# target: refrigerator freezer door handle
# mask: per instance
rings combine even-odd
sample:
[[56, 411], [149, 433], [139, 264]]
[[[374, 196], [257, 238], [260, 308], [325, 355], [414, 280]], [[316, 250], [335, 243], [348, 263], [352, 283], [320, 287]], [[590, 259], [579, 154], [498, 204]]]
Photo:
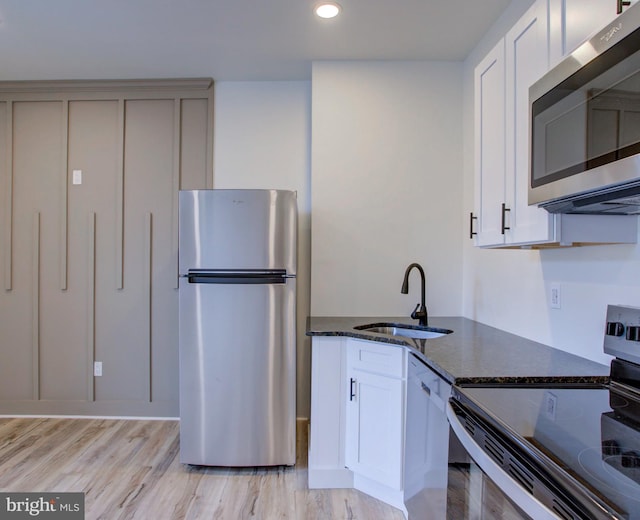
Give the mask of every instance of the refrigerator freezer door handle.
[[189, 270], [186, 276], [189, 283], [210, 284], [282, 284], [286, 282], [286, 270], [275, 269], [273, 270], [215, 270], [196, 269]]

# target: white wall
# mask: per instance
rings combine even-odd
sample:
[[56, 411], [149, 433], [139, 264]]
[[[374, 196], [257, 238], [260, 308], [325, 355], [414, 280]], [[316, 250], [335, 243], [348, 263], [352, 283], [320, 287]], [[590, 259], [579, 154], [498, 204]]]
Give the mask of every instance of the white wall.
[[[464, 293], [463, 312], [467, 317], [590, 359], [608, 364], [611, 358], [603, 354], [602, 345], [606, 306], [609, 302], [640, 306], [640, 278], [637, 273], [640, 267], [640, 247], [627, 245], [599, 246], [538, 251], [524, 250], [483, 250], [473, 247], [470, 240], [464, 239], [463, 251], [464, 259]], [[473, 209], [473, 69], [483, 56], [531, 4], [531, 0], [514, 0], [509, 8], [466, 61], [464, 65], [464, 201], [466, 215]], [[549, 287], [552, 282], [561, 285], [561, 309], [551, 309], [549, 305]]]
[[405, 268], [412, 262], [418, 262], [424, 267], [427, 278], [427, 307], [431, 315], [460, 315], [462, 299], [462, 245], [460, 237], [463, 232], [461, 136], [462, 112], [461, 108], [462, 64], [447, 62], [340, 62], [314, 62], [312, 76], [312, 207], [313, 211], [311, 309], [313, 315], [374, 316], [408, 316], [420, 298], [418, 272], [411, 273], [409, 296], [400, 293]]
[[[308, 416], [309, 340], [304, 335], [306, 315], [407, 316], [419, 299], [417, 272], [412, 274], [409, 297], [399, 293], [404, 270], [411, 261], [421, 262], [427, 273], [427, 304], [431, 315], [461, 315], [607, 364], [609, 358], [602, 353], [602, 331], [606, 303], [622, 303], [640, 306], [640, 248], [635, 246], [602, 246], [544, 251], [475, 249], [467, 237], [467, 216], [473, 205], [472, 68], [514, 21], [529, 7], [531, 0], [515, 0], [465, 64], [440, 62], [315, 62], [312, 82], [222, 82], [215, 84], [214, 186], [218, 188], [274, 187], [298, 190], [300, 213], [298, 388], [298, 416]], [[550, 309], [547, 303], [550, 282], [561, 283], [562, 309]], [[310, 243], [313, 247], [312, 302], [309, 310]], [[313, 205], [313, 237], [310, 213]]]
[[[412, 273], [409, 296], [399, 294], [405, 267], [412, 261], [421, 262], [427, 273], [427, 304], [432, 315], [459, 315], [461, 310], [461, 251], [462, 215], [461, 108], [462, 64], [456, 63], [339, 62], [315, 64], [312, 86], [307, 82], [216, 82], [214, 138], [214, 188], [278, 188], [298, 190], [300, 215], [298, 293], [298, 417], [308, 416], [310, 359], [310, 340], [304, 334], [307, 315], [408, 315], [419, 300], [418, 273]], [[314, 267], [316, 308], [309, 310], [311, 188], [310, 184], [311, 148], [313, 152]], [[311, 90], [313, 90], [313, 119], [311, 108]]]
[[310, 245], [310, 95], [310, 83], [305, 81], [295, 82], [217, 82], [215, 88], [214, 141], [214, 188], [252, 188], [297, 190], [299, 215], [297, 293], [298, 343], [297, 347], [298, 380], [297, 389], [298, 417], [309, 417], [310, 340], [304, 335], [306, 319], [309, 313]]

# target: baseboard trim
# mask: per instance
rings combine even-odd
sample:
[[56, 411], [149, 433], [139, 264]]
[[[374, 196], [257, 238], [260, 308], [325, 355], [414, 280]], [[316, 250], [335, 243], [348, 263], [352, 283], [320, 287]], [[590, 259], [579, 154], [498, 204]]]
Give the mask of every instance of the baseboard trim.
[[[44, 418], [77, 419], [103, 419], [126, 420], [147, 420], [160, 421], [164, 420], [171, 421], [179, 421], [180, 417], [159, 417], [137, 416], [127, 416], [83, 415], [55, 414], [0, 414], [0, 419], [7, 418]], [[298, 417], [296, 420], [299, 427], [304, 427], [305, 424], [309, 422], [309, 419], [305, 417]]]
[[328, 469], [324, 468], [320, 469], [310, 467], [308, 470], [308, 485], [309, 489], [327, 489], [336, 488], [348, 489], [354, 487], [354, 476], [353, 472], [345, 468], [332, 468]]

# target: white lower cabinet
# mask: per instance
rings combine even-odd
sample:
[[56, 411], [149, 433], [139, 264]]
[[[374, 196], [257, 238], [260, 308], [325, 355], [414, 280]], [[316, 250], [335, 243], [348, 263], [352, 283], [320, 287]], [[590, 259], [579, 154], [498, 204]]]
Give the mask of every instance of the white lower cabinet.
[[345, 424], [346, 402], [345, 395], [347, 391], [346, 374], [346, 338], [317, 336], [312, 338], [311, 369], [311, 404], [309, 434], [308, 469], [308, 485], [310, 489], [335, 488], [354, 488], [353, 472], [345, 467]]
[[346, 430], [345, 463], [348, 468], [358, 473], [395, 489], [402, 489], [403, 397], [403, 381], [384, 376], [353, 370], [350, 374], [352, 397], [347, 405]]
[[[381, 490], [385, 487], [400, 492], [403, 484], [404, 425], [405, 397], [405, 350], [365, 341], [347, 340], [347, 373], [348, 389], [346, 397], [345, 450], [345, 463], [361, 482]], [[386, 493], [388, 501], [402, 503], [402, 494]], [[371, 359], [387, 361], [379, 365], [374, 363], [373, 371], [363, 370], [371, 365]]]
[[[413, 497], [418, 497], [425, 487], [445, 489], [448, 446], [448, 425], [444, 410], [450, 386], [412, 356], [402, 347], [350, 338], [315, 336], [312, 341], [311, 417], [309, 451], [309, 488], [355, 488], [400, 509], [407, 516], [406, 504]], [[413, 386], [407, 385], [409, 375]]]
[[355, 488], [406, 512], [404, 505], [403, 482], [406, 354], [405, 350], [401, 347], [343, 337], [314, 337], [312, 341], [312, 374], [308, 480], [310, 488]]

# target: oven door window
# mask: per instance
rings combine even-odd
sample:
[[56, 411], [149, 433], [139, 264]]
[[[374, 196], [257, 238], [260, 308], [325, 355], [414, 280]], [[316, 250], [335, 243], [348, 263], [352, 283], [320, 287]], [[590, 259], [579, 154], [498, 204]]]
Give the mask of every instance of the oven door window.
[[469, 464], [450, 464], [448, 473], [447, 504], [447, 520], [486, 520], [493, 519], [516, 520], [531, 520], [531, 517], [524, 513], [497, 485], [492, 482], [472, 459]]

